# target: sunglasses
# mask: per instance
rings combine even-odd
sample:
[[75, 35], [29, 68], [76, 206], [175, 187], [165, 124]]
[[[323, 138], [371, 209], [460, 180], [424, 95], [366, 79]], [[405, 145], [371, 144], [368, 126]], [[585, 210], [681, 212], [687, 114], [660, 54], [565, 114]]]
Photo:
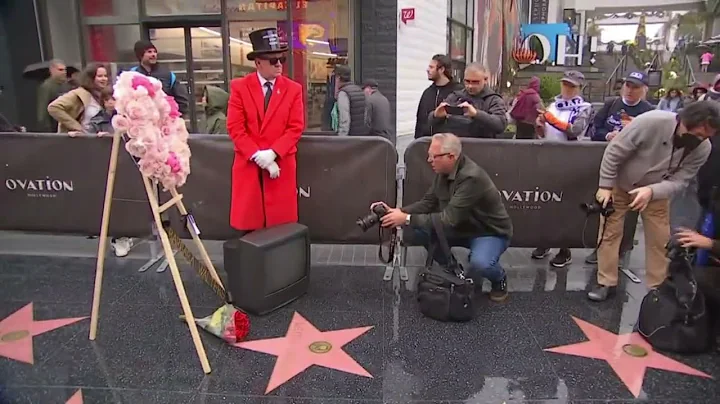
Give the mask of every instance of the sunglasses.
[[261, 58], [258, 59], [269, 61], [267, 62], [272, 65], [277, 65], [279, 61], [280, 64], [285, 64], [287, 59], [285, 56], [281, 56], [281, 57]]

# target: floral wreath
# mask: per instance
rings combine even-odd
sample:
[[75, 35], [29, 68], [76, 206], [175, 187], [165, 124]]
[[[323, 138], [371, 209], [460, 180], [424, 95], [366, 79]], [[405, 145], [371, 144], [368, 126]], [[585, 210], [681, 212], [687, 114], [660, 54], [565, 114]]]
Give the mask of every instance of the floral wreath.
[[127, 135], [125, 148], [133, 156], [140, 171], [143, 175], [162, 184], [164, 189], [177, 188], [184, 185], [190, 172], [190, 161], [191, 153], [187, 143], [188, 133], [185, 122], [173, 97], [165, 94], [162, 89], [162, 83], [158, 80], [133, 71], [122, 72], [113, 88], [117, 114], [112, 120], [112, 125], [116, 131]]

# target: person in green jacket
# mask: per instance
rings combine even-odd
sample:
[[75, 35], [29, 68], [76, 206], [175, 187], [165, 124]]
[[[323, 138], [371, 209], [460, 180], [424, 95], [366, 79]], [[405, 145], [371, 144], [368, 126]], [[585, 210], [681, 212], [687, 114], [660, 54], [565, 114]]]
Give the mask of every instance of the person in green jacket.
[[227, 113], [229, 94], [221, 88], [214, 86], [205, 86], [203, 93], [203, 102], [205, 106], [206, 124], [205, 134], [227, 134], [227, 129], [226, 125], [227, 121]]
[[49, 114], [47, 109], [48, 105], [60, 95], [67, 80], [67, 69], [65, 64], [62, 60], [54, 59], [49, 64], [50, 76], [39, 86], [37, 94], [37, 129], [42, 132], [51, 133], [57, 132], [58, 126], [57, 122]]

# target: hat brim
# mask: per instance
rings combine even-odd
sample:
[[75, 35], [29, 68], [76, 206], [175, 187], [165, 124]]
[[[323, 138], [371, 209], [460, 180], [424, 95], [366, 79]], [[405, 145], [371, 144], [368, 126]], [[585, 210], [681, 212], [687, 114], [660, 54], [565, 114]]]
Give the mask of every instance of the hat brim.
[[566, 82], [578, 87], [582, 86], [582, 85], [579, 81], [568, 78], [561, 78], [561, 82]]
[[287, 52], [289, 48], [285, 46], [280, 48], [272, 50], [265, 50], [253, 51], [247, 54], [247, 59], [251, 61], [255, 60], [258, 56], [266, 54], [270, 54]]
[[648, 86], [648, 84], [638, 79], [634, 78], [627, 78], [626, 77], [625, 82], [629, 82], [636, 85], [641, 86]]

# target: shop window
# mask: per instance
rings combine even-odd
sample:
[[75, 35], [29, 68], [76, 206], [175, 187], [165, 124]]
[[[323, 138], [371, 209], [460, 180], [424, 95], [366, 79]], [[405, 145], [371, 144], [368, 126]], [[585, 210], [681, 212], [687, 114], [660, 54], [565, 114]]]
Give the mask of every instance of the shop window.
[[[297, 6], [292, 12], [293, 17], [292, 24], [293, 68], [292, 77], [303, 85], [305, 91], [306, 127], [311, 130], [331, 130], [331, 113], [335, 100], [335, 82], [332, 72], [337, 64], [353, 65], [350, 51], [352, 47], [352, 34], [350, 12], [350, 0], [319, 0], [297, 2]], [[358, 77], [357, 72], [353, 72], [353, 77]]]
[[139, 25], [89, 25], [85, 27], [85, 35], [87, 42], [87, 56], [88, 62], [99, 62], [110, 63], [113, 76], [122, 70], [128, 69], [138, 63], [133, 50], [135, 42], [140, 40], [140, 29]]
[[474, 22], [474, 0], [448, 0], [448, 5], [449, 11], [447, 23], [447, 53], [452, 60], [453, 71], [455, 76], [458, 80], [462, 79], [466, 65], [474, 60], [473, 54]]
[[83, 17], [104, 17], [127, 16], [138, 17], [138, 12], [137, 1], [121, 0], [80, 0], [80, 6]]
[[190, 15], [213, 14], [221, 14], [221, 0], [145, 0], [145, 11], [147, 15], [152, 16], [177, 15]]

